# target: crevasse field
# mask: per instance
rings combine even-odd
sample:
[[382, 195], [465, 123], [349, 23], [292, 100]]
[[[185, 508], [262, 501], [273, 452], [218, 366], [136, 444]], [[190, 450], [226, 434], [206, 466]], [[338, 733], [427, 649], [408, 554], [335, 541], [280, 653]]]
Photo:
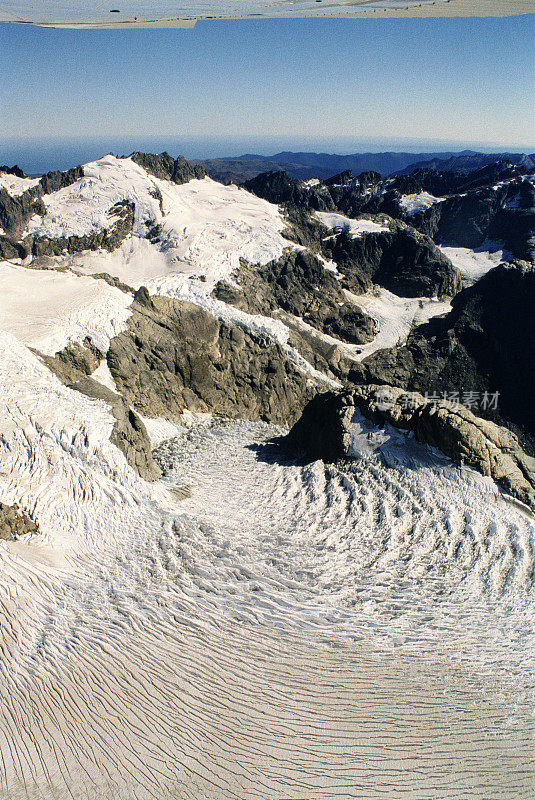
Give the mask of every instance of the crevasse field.
[[[359, 417], [353, 422], [353, 461], [343, 467], [295, 461], [271, 441], [284, 431], [261, 423], [243, 423], [186, 415], [183, 426], [161, 419], [145, 421], [164, 477], [154, 485], [139, 479], [109, 438], [115, 420], [107, 406], [63, 386], [30, 348], [51, 354], [89, 334], [100, 348], [127, 323], [129, 296], [90, 275], [107, 271], [134, 286], [146, 284], [151, 292], [196, 301], [216, 315], [273, 336], [291, 351], [283, 323], [239, 312], [209, 297], [215, 281], [231, 274], [240, 257], [264, 264], [288, 247], [278, 209], [242, 190], [205, 180], [174, 186], [150, 177], [134, 163], [109, 157], [86, 168], [86, 178], [53, 195], [47, 215], [32, 222], [50, 234], [103, 223], [100, 215], [134, 185], [138, 230], [114, 253], [58, 257], [58, 270], [36, 271], [21, 263], [0, 263], [0, 502], [20, 504], [37, 518], [41, 533], [26, 540], [0, 543], [0, 796], [9, 800], [166, 800], [320, 800], [409, 798], [413, 800], [529, 800], [533, 795], [534, 609], [535, 524], [531, 515], [507, 500], [494, 484], [396, 430], [378, 431]], [[406, 337], [416, 314], [432, 315], [433, 303], [403, 302], [384, 291], [365, 300], [384, 340]], [[157, 247], [142, 237], [147, 219], [163, 224], [162, 243]], [[110, 384], [104, 361], [93, 375]], [[148, 191], [160, 185], [163, 211]]]

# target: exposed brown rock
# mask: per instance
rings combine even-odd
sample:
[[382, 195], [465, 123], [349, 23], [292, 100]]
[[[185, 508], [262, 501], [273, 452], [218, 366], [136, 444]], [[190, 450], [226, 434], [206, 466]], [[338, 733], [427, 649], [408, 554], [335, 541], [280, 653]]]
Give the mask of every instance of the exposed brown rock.
[[25, 512], [21, 511], [17, 505], [10, 506], [0, 502], [0, 539], [13, 541], [25, 534], [38, 532], [38, 525]]
[[342, 341], [357, 344], [362, 344], [371, 341], [375, 334], [375, 324], [372, 318], [348, 300], [335, 276], [325, 268], [321, 261], [310, 252], [293, 250], [263, 266], [251, 266], [243, 262], [232, 284], [220, 282], [213, 292], [218, 299], [253, 314], [273, 315], [274, 310], [280, 310], [299, 318], [318, 330]]
[[201, 308], [190, 303], [152, 296], [150, 303], [134, 301], [127, 329], [112, 340], [107, 356], [108, 365], [120, 392], [131, 406], [148, 416], [164, 416], [178, 420], [184, 408], [199, 412], [211, 412], [232, 418], [259, 419], [282, 424], [293, 423], [318, 386], [304, 374], [277, 343], [231, 324], [219, 321]]
[[535, 460], [523, 451], [515, 435], [507, 429], [475, 416], [471, 411], [459, 405], [446, 402], [432, 403], [418, 393], [409, 393], [398, 387], [368, 384], [340, 393], [329, 392], [315, 397], [307, 406], [302, 416], [286, 438], [288, 444], [307, 453], [310, 457], [334, 460], [347, 456], [350, 440], [350, 425], [355, 409], [360, 410], [363, 415], [378, 425], [388, 423], [396, 427], [413, 431], [416, 439], [436, 447], [457, 463], [469, 465], [484, 475], [491, 477], [510, 494], [535, 510]]

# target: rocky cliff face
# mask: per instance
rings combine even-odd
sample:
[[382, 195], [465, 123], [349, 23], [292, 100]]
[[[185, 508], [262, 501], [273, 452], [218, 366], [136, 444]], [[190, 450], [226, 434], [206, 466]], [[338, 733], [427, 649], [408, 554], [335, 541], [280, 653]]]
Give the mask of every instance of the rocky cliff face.
[[438, 448], [456, 463], [465, 464], [492, 478], [510, 494], [535, 510], [535, 459], [530, 457], [522, 450], [517, 439], [509, 430], [477, 417], [469, 410], [447, 402], [430, 402], [418, 393], [407, 393], [400, 387], [365, 385], [342, 393], [328, 393], [316, 396], [306, 407], [301, 418], [294, 426], [286, 438], [286, 444], [303, 452], [313, 459], [336, 460], [348, 456], [351, 440], [351, 423], [356, 409], [379, 426], [386, 423], [405, 430], [413, 431], [416, 439]]
[[411, 297], [454, 296], [461, 288], [461, 278], [459, 272], [428, 237], [401, 223], [393, 224], [391, 231], [364, 234], [356, 238], [346, 231], [324, 242], [324, 253], [337, 263], [344, 276], [344, 282], [348, 289], [356, 293], [361, 293], [378, 284], [400, 296]]
[[[282, 171], [263, 173], [243, 184], [250, 191], [271, 202], [305, 210], [336, 211], [353, 219], [362, 214], [386, 214], [395, 219], [407, 222], [440, 244], [478, 249], [487, 240], [501, 240], [515, 258], [533, 261], [535, 257], [535, 189], [532, 177], [526, 177], [526, 166], [513, 164], [506, 161], [496, 161], [471, 172], [439, 171], [430, 167], [418, 167], [409, 174], [397, 175], [383, 182], [380, 174], [372, 171], [355, 176], [349, 170], [310, 186]], [[446, 199], [423, 211], [409, 214], [401, 202], [403, 195], [416, 194], [429, 191], [434, 197]]]
[[130, 407], [123, 397], [113, 392], [91, 377], [104, 356], [88, 338], [83, 344], [77, 343], [70, 345], [52, 357], [38, 354], [51, 371], [67, 386], [93, 399], [105, 402], [109, 407], [116, 421], [110, 439], [123, 453], [128, 463], [142, 478], [151, 481], [160, 478], [160, 471], [153, 459], [151, 451], [151, 443], [145, 427], [141, 419]]
[[166, 152], [159, 154], [152, 154], [139, 152], [135, 152], [129, 157], [135, 162], [141, 166], [148, 172], [158, 178], [171, 181], [178, 184], [183, 184], [188, 182], [193, 179], [202, 179], [207, 176], [205, 170], [200, 164], [193, 164], [180, 155], [176, 160]]
[[535, 187], [530, 180], [517, 179], [502, 186], [484, 188], [452, 196], [411, 218], [411, 223], [441, 244], [477, 249], [488, 240], [502, 241], [515, 258], [533, 261], [535, 254]]
[[140, 290], [136, 294], [127, 330], [112, 340], [107, 356], [107, 362], [118, 389], [128, 404], [147, 416], [163, 416], [178, 420], [184, 409], [200, 412], [211, 412], [228, 417], [267, 421], [284, 424], [292, 423], [317, 387], [292, 361], [277, 343], [254, 335], [232, 324], [220, 322], [201, 308], [190, 303], [159, 297], [149, 298], [147, 293]]
[[250, 313], [269, 315], [279, 309], [302, 319], [313, 327], [342, 341], [360, 344], [371, 341], [375, 333], [375, 324], [369, 316], [347, 301], [338, 281], [331, 272], [327, 271], [319, 259], [307, 251], [291, 251], [278, 260], [259, 267], [254, 267], [244, 264], [236, 278], [239, 286], [219, 283], [215, 291], [215, 297]]
[[497, 409], [481, 409], [480, 413], [502, 423], [517, 425], [525, 447], [532, 451], [532, 438], [535, 434], [535, 411], [531, 401], [533, 365], [535, 361], [535, 327], [533, 323], [533, 311], [535, 300], [535, 271], [523, 261], [499, 266], [454, 298], [452, 313], [412, 331], [405, 346], [380, 351], [353, 368], [350, 379], [360, 383], [388, 383], [424, 393], [462, 392], [499, 393]]
[[45, 195], [70, 185], [83, 177], [83, 167], [79, 166], [64, 172], [54, 171], [42, 176], [38, 185], [28, 189], [19, 196], [11, 196], [4, 188], [0, 189], [0, 226], [5, 232], [7, 238], [15, 241], [19, 238], [26, 224], [33, 215], [46, 213], [46, 208], [41, 198]]
[[336, 207], [325, 185], [311, 186], [306, 186], [303, 181], [292, 178], [284, 171], [274, 171], [261, 174], [243, 184], [246, 190], [272, 203], [279, 204], [288, 204], [304, 209], [328, 211], [335, 211]]
[[297, 243], [311, 248], [336, 262], [345, 277], [345, 287], [356, 293], [366, 292], [376, 283], [401, 296], [452, 296], [461, 289], [460, 274], [426, 234], [415, 230], [412, 226], [386, 218], [392, 230], [382, 233], [369, 233], [356, 238], [344, 232], [336, 236], [329, 236], [325, 228], [312, 221], [312, 210], [337, 211], [350, 217], [357, 217], [362, 213], [386, 213], [406, 217], [399, 203], [399, 194], [394, 191], [379, 195], [375, 194], [380, 182], [380, 174], [372, 172], [364, 173], [356, 178], [348, 171], [334, 177], [317, 186], [305, 186], [303, 182], [291, 178], [284, 172], [264, 173], [245, 183], [244, 188], [271, 202], [282, 205], [289, 221], [288, 237]]

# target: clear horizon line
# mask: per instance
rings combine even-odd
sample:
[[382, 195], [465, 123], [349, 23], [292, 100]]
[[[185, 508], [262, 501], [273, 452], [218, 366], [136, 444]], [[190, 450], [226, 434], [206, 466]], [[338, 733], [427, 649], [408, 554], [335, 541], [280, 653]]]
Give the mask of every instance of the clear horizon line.
[[[332, 150], [324, 149], [330, 146], [323, 137], [306, 137], [306, 147], [301, 147], [302, 140], [298, 137], [282, 137], [282, 142], [276, 137], [253, 134], [242, 136], [217, 136], [213, 134], [206, 134], [183, 137], [179, 135], [152, 134], [137, 136], [119, 134], [113, 135], [68, 136], [5, 136], [0, 142], [0, 152], [3, 144], [9, 145], [10, 149], [15, 145], [41, 144], [46, 143], [47, 149], [54, 145], [74, 144], [109, 143], [112, 148], [115, 144], [129, 143], [154, 141], [183, 143], [186, 147], [188, 143], [217, 143], [224, 146], [226, 142], [246, 145], [249, 139], [251, 144], [268, 145], [273, 141], [275, 155], [280, 152], [311, 152], [333, 155], [350, 155], [369, 152], [387, 152], [394, 153], [407, 152], [401, 149], [405, 146], [413, 150], [416, 146], [427, 152], [458, 151], [470, 150], [477, 152], [488, 148], [501, 152], [512, 152], [530, 154], [535, 153], [535, 143], [508, 144], [492, 142], [457, 141], [434, 139], [390, 139], [341, 136], [331, 141]], [[353, 147], [358, 147], [361, 140], [364, 149], [356, 150], [351, 148], [348, 141], [344, 153], [339, 149], [344, 146], [344, 139], [354, 142]], [[265, 155], [265, 153], [244, 152], [239, 155]], [[311, 150], [315, 146], [321, 147], [321, 150]], [[275, 140], [280, 142], [277, 147]]]

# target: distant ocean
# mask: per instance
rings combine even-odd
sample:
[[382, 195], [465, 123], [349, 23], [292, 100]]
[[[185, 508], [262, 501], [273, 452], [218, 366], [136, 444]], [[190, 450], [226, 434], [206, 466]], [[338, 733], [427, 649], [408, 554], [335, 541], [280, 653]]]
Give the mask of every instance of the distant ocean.
[[500, 146], [470, 142], [462, 142], [419, 140], [392, 140], [341, 138], [334, 139], [245, 137], [241, 138], [177, 137], [131, 137], [56, 138], [12, 138], [0, 140], [0, 164], [18, 165], [29, 175], [39, 175], [54, 169], [64, 170], [81, 163], [92, 161], [110, 152], [120, 156], [127, 155], [135, 150], [150, 152], [168, 152], [175, 157], [181, 154], [190, 159], [203, 159], [238, 156], [248, 153], [264, 155], [273, 155], [282, 151], [305, 152], [321, 152], [345, 154], [368, 152], [416, 152], [461, 151], [467, 148], [481, 152], [534, 152], [516, 147]]

